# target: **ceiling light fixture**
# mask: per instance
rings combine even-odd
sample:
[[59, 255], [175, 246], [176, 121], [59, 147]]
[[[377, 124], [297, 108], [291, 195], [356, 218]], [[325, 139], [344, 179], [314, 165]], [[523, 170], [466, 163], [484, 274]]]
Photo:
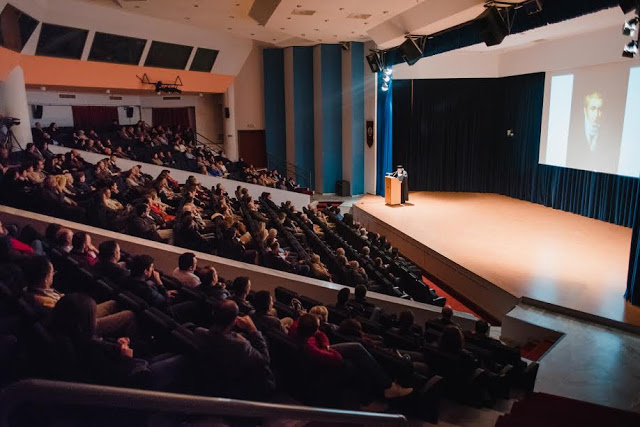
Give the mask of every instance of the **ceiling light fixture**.
[[177, 76], [173, 83], [164, 83], [161, 81], [152, 82], [149, 78], [145, 72], [142, 77], [136, 76], [140, 81], [144, 85], [154, 86], [154, 91], [159, 95], [163, 93], [175, 93], [179, 94], [183, 92], [178, 88], [183, 86], [180, 76]]

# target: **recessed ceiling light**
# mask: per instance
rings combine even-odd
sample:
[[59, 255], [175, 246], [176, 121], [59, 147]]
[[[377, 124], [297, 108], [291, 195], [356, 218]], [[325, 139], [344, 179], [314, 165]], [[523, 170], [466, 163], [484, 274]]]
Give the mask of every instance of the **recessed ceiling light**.
[[338, 9], [341, 11], [345, 9], [342, 7]]
[[236, 17], [232, 15], [230, 16], [229, 17], [229, 18], [233, 19]]
[[249, 35], [254, 36], [255, 36], [255, 33], [252, 33]]
[[319, 31], [319, 29], [314, 29], [314, 31]]
[[136, 5], [133, 7], [138, 9], [141, 7], [138, 5]]
[[285, 29], [286, 28], [282, 27], [279, 29], [284, 31]]
[[198, 4], [194, 4], [194, 7], [197, 8], [200, 6]]
[[304, 37], [306, 35], [304, 33], [300, 35]]
[[291, 17], [287, 17], [287, 20], [291, 20]]
[[232, 30], [232, 28], [230, 27], [228, 27], [227, 30]]
[[329, 19], [325, 19], [324, 22], [329, 22]]
[[274, 39], [271, 40], [276, 41], [275, 37]]
[[387, 11], [383, 11], [383, 14], [387, 14], [389, 12]]
[[190, 20], [190, 17], [186, 17], [183, 19], [187, 20]]

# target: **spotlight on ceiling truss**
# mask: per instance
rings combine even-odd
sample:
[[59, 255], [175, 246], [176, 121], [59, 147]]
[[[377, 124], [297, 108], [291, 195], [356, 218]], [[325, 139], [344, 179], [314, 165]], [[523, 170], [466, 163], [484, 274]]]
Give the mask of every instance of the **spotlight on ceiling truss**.
[[638, 24], [640, 20], [639, 16], [637, 16], [624, 23], [623, 27], [622, 32], [623, 35], [633, 37], [636, 33], [638, 28]]
[[632, 1], [621, 1], [620, 5], [625, 13], [629, 13], [635, 9], [635, 16], [623, 24], [622, 33], [623, 35], [636, 38], [626, 44], [623, 50], [622, 56], [628, 58], [634, 58], [638, 53], [638, 42], [640, 38], [638, 28], [640, 21], [640, 1], [636, 0]]
[[370, 54], [366, 56], [367, 61], [372, 72], [372, 73], [376, 73], [381, 71], [384, 67], [384, 52], [377, 50], [372, 50]]
[[136, 76], [140, 81], [144, 85], [154, 86], [154, 91], [159, 95], [163, 93], [181, 94], [182, 90], [179, 88], [183, 86], [180, 76], [177, 76], [173, 83], [164, 83], [161, 81], [152, 82], [149, 78], [145, 72], [142, 77]]
[[634, 58], [638, 53], [638, 40], [633, 40], [627, 44], [624, 48], [623, 51], [622, 56], [628, 58]]

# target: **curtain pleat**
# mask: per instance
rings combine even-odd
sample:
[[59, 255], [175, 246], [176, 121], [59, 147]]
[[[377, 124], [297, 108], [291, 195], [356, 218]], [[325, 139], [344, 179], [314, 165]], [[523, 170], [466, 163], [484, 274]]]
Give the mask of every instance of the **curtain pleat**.
[[74, 127], [78, 129], [82, 129], [88, 132], [91, 129], [98, 131], [106, 130], [110, 128], [114, 120], [118, 120], [118, 114], [117, 107], [105, 106], [72, 106], [72, 112]]

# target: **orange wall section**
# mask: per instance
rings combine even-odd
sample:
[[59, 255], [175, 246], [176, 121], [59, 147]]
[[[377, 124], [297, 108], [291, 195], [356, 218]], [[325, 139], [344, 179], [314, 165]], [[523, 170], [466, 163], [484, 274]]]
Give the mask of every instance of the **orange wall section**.
[[0, 47], [0, 81], [4, 81], [7, 77], [10, 72], [20, 63], [20, 59], [21, 55], [13, 51]]
[[148, 85], [143, 85], [137, 77], [146, 73], [151, 81], [161, 81], [166, 84], [174, 82], [177, 76], [181, 78], [183, 85], [180, 89], [184, 92], [209, 93], [224, 93], [233, 81], [235, 76], [200, 72], [135, 66], [97, 62], [28, 55], [21, 55], [0, 47], [0, 79], [6, 78], [6, 74], [17, 65], [22, 65], [26, 85], [59, 86], [104, 89], [146, 90], [153, 89]]

